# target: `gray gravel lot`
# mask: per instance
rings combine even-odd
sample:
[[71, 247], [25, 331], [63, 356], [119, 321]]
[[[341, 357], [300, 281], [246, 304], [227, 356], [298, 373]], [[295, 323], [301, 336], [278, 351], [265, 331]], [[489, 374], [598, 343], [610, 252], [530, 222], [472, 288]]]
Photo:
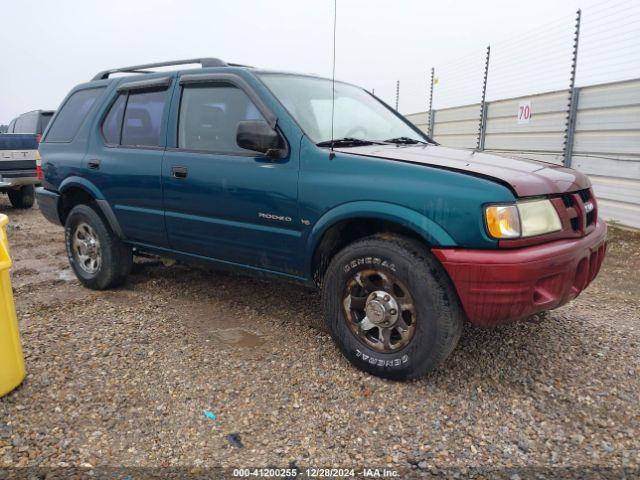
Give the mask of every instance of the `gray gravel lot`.
[[[327, 333], [317, 328], [321, 313], [317, 293], [297, 286], [145, 260], [137, 263], [128, 284], [114, 291], [96, 292], [83, 289], [69, 272], [64, 250], [62, 229], [46, 222], [37, 210], [15, 211], [1, 198], [0, 212], [10, 215], [9, 237], [15, 262], [12, 275], [29, 375], [22, 387], [0, 401], [0, 467], [134, 466], [189, 467], [308, 466], [393, 467], [407, 472], [406, 477], [440, 473], [465, 475], [480, 467], [505, 472], [520, 468], [517, 479], [539, 471], [580, 473], [584, 468], [606, 467], [613, 476], [638, 474], [640, 466], [640, 234], [615, 230], [601, 276], [579, 299], [547, 316], [541, 324], [521, 323], [490, 330], [466, 327], [458, 347], [443, 367], [423, 380], [401, 383], [382, 380], [353, 369], [339, 353]], [[238, 433], [243, 449], [227, 437]], [[204, 409], [216, 413], [216, 421], [203, 416]]]

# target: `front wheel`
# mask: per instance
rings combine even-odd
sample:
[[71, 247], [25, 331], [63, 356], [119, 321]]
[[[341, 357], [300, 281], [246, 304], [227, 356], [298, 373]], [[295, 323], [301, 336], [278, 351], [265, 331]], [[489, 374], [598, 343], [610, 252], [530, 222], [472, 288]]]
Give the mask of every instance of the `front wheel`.
[[323, 283], [323, 305], [327, 326], [340, 349], [350, 362], [373, 375], [394, 379], [417, 378], [432, 370], [448, 356], [455, 347], [461, 334], [464, 317], [455, 291], [446, 273], [437, 261], [419, 242], [402, 237], [369, 237], [350, 245], [335, 256], [328, 267]]
[[132, 267], [132, 252], [110, 228], [96, 210], [87, 205], [77, 205], [70, 212], [65, 223], [65, 237], [67, 252], [70, 264], [80, 282], [85, 286], [92, 289], [100, 290], [116, 286], [124, 282]]
[[33, 185], [26, 185], [16, 189], [8, 190], [8, 194], [10, 202], [14, 208], [25, 209], [31, 208], [34, 204], [35, 198], [35, 189]]

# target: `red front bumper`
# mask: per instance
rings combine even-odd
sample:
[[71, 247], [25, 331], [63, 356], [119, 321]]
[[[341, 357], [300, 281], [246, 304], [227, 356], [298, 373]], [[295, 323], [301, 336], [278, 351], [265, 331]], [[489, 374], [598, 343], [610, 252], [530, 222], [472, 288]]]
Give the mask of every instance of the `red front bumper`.
[[559, 307], [577, 296], [596, 277], [606, 253], [606, 223], [599, 220], [594, 231], [581, 239], [559, 240], [544, 244], [516, 249], [500, 250], [434, 249], [433, 253], [440, 260], [453, 282], [467, 316], [472, 323], [481, 326], [492, 326], [525, 318], [539, 312]]

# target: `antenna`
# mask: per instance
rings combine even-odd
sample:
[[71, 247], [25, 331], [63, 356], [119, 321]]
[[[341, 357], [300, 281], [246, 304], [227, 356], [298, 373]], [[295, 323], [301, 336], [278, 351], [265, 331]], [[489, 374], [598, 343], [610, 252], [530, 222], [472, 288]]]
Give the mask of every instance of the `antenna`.
[[335, 105], [335, 76], [336, 54], [336, 35], [337, 13], [337, 0], [334, 0], [334, 11], [333, 34], [333, 47], [332, 70], [332, 96], [331, 119], [331, 143], [329, 159], [331, 160], [335, 157], [334, 148], [334, 127]]

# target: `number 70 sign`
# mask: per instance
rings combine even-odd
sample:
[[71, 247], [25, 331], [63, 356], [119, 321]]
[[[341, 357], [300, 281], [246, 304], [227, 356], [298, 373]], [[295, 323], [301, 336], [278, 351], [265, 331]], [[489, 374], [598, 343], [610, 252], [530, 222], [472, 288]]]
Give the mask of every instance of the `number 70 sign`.
[[524, 124], [529, 123], [532, 114], [531, 107], [531, 101], [526, 101], [521, 103], [520, 101], [517, 114], [517, 124]]

